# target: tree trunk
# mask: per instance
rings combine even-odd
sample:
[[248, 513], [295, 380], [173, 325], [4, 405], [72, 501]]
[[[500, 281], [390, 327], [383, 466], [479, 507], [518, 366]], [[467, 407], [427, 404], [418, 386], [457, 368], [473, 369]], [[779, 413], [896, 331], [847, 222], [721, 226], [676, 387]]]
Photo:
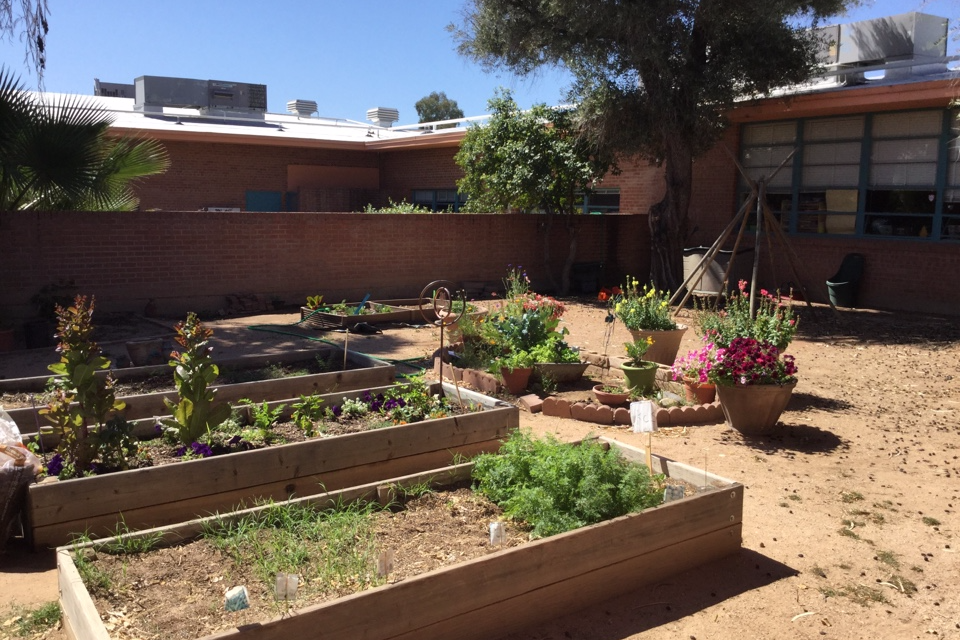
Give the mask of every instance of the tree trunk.
[[569, 294], [571, 286], [571, 277], [572, 267], [577, 254], [579, 229], [574, 220], [571, 214], [565, 214], [565, 225], [568, 233], [569, 243], [567, 257], [562, 269], [560, 295], [565, 296]]
[[689, 206], [692, 184], [692, 171], [693, 167], [692, 154], [676, 137], [668, 137], [664, 162], [664, 176], [666, 188], [663, 199], [651, 206], [649, 212], [649, 226], [651, 234], [651, 279], [658, 288], [675, 291], [682, 282], [682, 252], [687, 235]]

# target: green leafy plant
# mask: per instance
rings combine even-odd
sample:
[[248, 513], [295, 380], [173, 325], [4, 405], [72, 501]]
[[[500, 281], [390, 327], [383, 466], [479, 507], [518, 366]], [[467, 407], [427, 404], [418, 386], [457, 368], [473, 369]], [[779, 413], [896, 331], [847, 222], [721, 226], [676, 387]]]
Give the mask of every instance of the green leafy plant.
[[629, 366], [637, 367], [641, 366], [641, 363], [645, 354], [654, 341], [652, 337], [648, 336], [644, 338], [638, 338], [631, 342], [624, 343], [624, 347], [627, 355], [627, 359], [625, 363]]
[[641, 291], [638, 279], [632, 279], [628, 274], [625, 285], [621, 289], [621, 293], [611, 298], [614, 314], [624, 325], [628, 330], [644, 330], [648, 331], [665, 330], [672, 330], [677, 328], [676, 322], [670, 317], [669, 292], [664, 290], [659, 290], [653, 285], [644, 285]]
[[525, 369], [533, 367], [535, 360], [532, 354], [523, 350], [513, 351], [497, 359], [498, 368], [506, 369], [511, 372], [516, 369]]
[[508, 517], [524, 521], [532, 527], [532, 536], [545, 537], [658, 505], [662, 502], [663, 477], [652, 478], [645, 466], [629, 463], [613, 448], [606, 450], [596, 441], [586, 440], [576, 445], [562, 443], [551, 436], [538, 440], [521, 431], [515, 431], [496, 454], [482, 454], [476, 458], [473, 476], [476, 489], [501, 506]]
[[561, 333], [553, 333], [549, 335], [547, 340], [536, 345], [530, 349], [530, 353], [536, 363], [580, 363], [580, 356], [579, 352], [572, 349], [562, 338]]
[[204, 327], [195, 313], [190, 312], [185, 320], [176, 325], [176, 340], [183, 348], [182, 352], [172, 352], [170, 364], [174, 369], [174, 382], [178, 392], [178, 401], [165, 400], [165, 404], [172, 413], [172, 417], [163, 419], [163, 424], [176, 431], [179, 442], [185, 445], [191, 444], [229, 417], [231, 410], [228, 403], [215, 403], [215, 390], [208, 388], [216, 379], [219, 372], [211, 357], [212, 348], [208, 345], [213, 333], [211, 329]]
[[93, 297], [88, 304], [86, 296], [77, 296], [71, 306], [56, 306], [59, 362], [47, 367], [59, 376], [51, 379], [52, 398], [47, 407], [40, 411], [54, 426], [60, 437], [57, 451], [62, 461], [59, 476], [68, 477], [90, 473], [101, 451], [101, 431], [110, 413], [122, 410], [126, 404], [116, 399], [112, 375], [96, 376], [95, 372], [110, 368], [110, 361], [102, 355], [100, 348], [92, 339], [94, 328], [92, 321], [95, 305]]
[[246, 398], [240, 400], [240, 404], [248, 406], [250, 411], [251, 421], [253, 427], [262, 431], [268, 431], [281, 417], [286, 406], [282, 404], [272, 408], [266, 400], [258, 404]]
[[316, 310], [321, 308], [323, 303], [323, 295], [315, 295], [313, 296], [307, 296], [306, 301], [306, 307], [311, 310]]
[[[61, 611], [59, 602], [51, 601], [29, 610], [17, 606], [12, 612], [15, 616], [4, 615], [4, 620], [16, 621], [13, 627], [15, 635], [19, 637], [42, 637], [45, 632], [55, 627], [61, 621]], [[10, 625], [9, 621], [4, 626]]]
[[746, 281], [742, 280], [738, 284], [738, 289], [725, 296], [724, 309], [718, 310], [698, 308], [696, 316], [699, 334], [707, 337], [719, 347], [727, 347], [735, 338], [752, 338], [758, 341], [772, 344], [782, 351], [791, 343], [797, 331], [797, 321], [791, 305], [783, 303], [779, 293], [774, 295], [763, 289], [760, 289], [754, 316], [750, 312], [750, 297]]
[[425, 207], [404, 201], [396, 202], [388, 197], [388, 206], [376, 208], [371, 204], [367, 204], [363, 211], [365, 213], [411, 214], [431, 213], [431, 210]]
[[298, 402], [292, 404], [292, 412], [291, 419], [308, 437], [315, 435], [317, 430], [316, 424], [329, 414], [329, 409], [324, 406], [325, 403], [323, 399], [316, 395], [301, 395]]

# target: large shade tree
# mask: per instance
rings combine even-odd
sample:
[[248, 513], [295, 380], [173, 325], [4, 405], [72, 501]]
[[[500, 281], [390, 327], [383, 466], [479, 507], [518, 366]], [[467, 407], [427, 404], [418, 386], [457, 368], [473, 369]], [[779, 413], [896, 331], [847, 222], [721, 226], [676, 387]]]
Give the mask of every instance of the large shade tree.
[[607, 157], [598, 153], [576, 129], [574, 112], [567, 108], [552, 108], [540, 103], [525, 111], [520, 109], [509, 91], [501, 89], [487, 104], [492, 116], [485, 125], [469, 127], [454, 161], [464, 170], [464, 177], [458, 181], [458, 189], [469, 198], [465, 209], [470, 211], [493, 212], [513, 211], [545, 214], [547, 224], [547, 239], [544, 244], [544, 265], [551, 280], [549, 230], [556, 215], [561, 214], [568, 233], [569, 245], [559, 284], [554, 280], [554, 288], [566, 294], [569, 289], [571, 268], [576, 255], [578, 227], [575, 216], [583, 196], [599, 183], [610, 169], [617, 166]]
[[33, 67], [41, 84], [46, 64], [46, 40], [49, 30], [47, 0], [0, 0], [0, 40], [19, 38], [25, 45], [25, 61]]
[[[432, 92], [416, 102], [415, 107], [418, 114], [420, 123], [426, 123], [463, 118], [464, 114], [455, 100], [448, 98], [444, 92]], [[436, 128], [456, 128], [455, 122], [450, 124], [440, 125]]]
[[804, 81], [816, 70], [817, 35], [810, 27], [843, 9], [847, 0], [659, 0], [642, 2], [615, 0], [472, 0], [467, 4], [461, 25], [450, 25], [461, 53], [491, 69], [503, 68], [525, 76], [549, 65], [566, 66], [576, 78], [569, 98], [578, 103], [585, 127], [594, 142], [621, 153], [638, 154], [662, 166], [665, 183], [664, 197], [648, 210], [652, 241], [652, 277], [660, 287], [679, 286], [683, 246], [687, 238], [694, 158], [715, 144], [725, 125], [725, 115], [739, 97], [765, 94], [774, 88]]
[[132, 186], [139, 178], [164, 172], [169, 162], [165, 149], [158, 141], [112, 136], [109, 130], [112, 119], [109, 113], [91, 101], [75, 96], [55, 97], [52, 102], [43, 103], [39, 94], [27, 93], [12, 74], [0, 69], [0, 211], [19, 210], [133, 210], [139, 203]]

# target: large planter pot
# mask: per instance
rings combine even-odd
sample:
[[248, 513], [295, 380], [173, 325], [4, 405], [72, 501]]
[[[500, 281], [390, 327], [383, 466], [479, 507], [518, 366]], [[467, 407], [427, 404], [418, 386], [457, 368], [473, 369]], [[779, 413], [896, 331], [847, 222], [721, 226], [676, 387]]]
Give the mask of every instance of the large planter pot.
[[[255, 623], [239, 625], [205, 636], [209, 640], [321, 637], [327, 640], [449, 639], [483, 640], [522, 630], [573, 610], [592, 606], [646, 585], [657, 583], [702, 564], [741, 552], [744, 485], [657, 455], [651, 455], [652, 471], [699, 486], [706, 483], [713, 489], [671, 501], [657, 507], [516, 546], [493, 551], [481, 557], [457, 563], [332, 600], [295, 608], [295, 612], [279, 615], [275, 608], [262, 610], [265, 617]], [[109, 539], [57, 550], [58, 575], [63, 624], [70, 638], [106, 639], [111, 636], [73, 561], [79, 550], [116, 542]], [[366, 485], [355, 484], [343, 490], [296, 500], [300, 504], [320, 507], [362, 499], [374, 501], [384, 486], [417, 487], [455, 481], [455, 472], [470, 465], [459, 465]], [[214, 518], [204, 518], [153, 531], [164, 547], [197, 537]], [[649, 453], [611, 441], [628, 458], [641, 463]], [[220, 514], [220, 520], [233, 520], [250, 512]], [[371, 613], [401, 611], [404, 615], [371, 615]], [[173, 596], [183, 600], [194, 596], [179, 592]], [[138, 611], [128, 611], [131, 621], [137, 622]], [[213, 606], [224, 606], [221, 597]], [[126, 533], [124, 539], [140, 536]]]
[[[430, 393], [443, 393], [450, 400], [484, 410], [356, 433], [320, 438], [231, 454], [62, 481], [32, 485], [28, 488], [25, 532], [35, 550], [66, 544], [83, 531], [92, 537], [110, 535], [121, 526], [136, 530], [169, 525], [218, 512], [225, 513], [263, 500], [284, 500], [294, 496], [309, 496], [344, 487], [372, 482], [443, 466], [456, 456], [470, 456], [498, 450], [502, 439], [519, 426], [519, 408], [498, 400], [444, 383], [433, 383]], [[320, 395], [328, 405], [363, 395], [364, 389]], [[289, 416], [291, 400], [286, 400], [285, 416]], [[373, 393], [387, 391], [386, 386], [369, 390]]]
[[521, 395], [526, 389], [533, 371], [533, 367], [518, 367], [513, 369], [501, 368], [500, 372], [505, 386], [510, 393], [514, 395]]
[[658, 363], [651, 361], [641, 361], [639, 366], [633, 366], [622, 363], [621, 367], [627, 386], [638, 391], [640, 394], [650, 394], [655, 388], [655, 379], [658, 368]]
[[629, 330], [634, 340], [652, 337], [653, 341], [644, 356], [646, 360], [670, 366], [674, 364], [684, 334], [687, 329], [686, 325], [678, 324], [677, 329], [660, 331]]
[[699, 404], [708, 404], [714, 402], [716, 395], [716, 385], [709, 383], [702, 383], [695, 379], [688, 377], [683, 377], [683, 383], [685, 398], [688, 402]]
[[787, 406], [796, 382], [786, 385], [758, 385], [736, 386], [717, 385], [717, 393], [727, 424], [746, 436], [760, 436], [772, 433], [782, 413]]

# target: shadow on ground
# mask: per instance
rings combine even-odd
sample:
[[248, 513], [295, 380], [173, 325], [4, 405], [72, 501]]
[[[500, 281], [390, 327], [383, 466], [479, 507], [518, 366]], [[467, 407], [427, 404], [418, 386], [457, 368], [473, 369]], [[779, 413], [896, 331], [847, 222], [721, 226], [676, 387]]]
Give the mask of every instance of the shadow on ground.
[[728, 444], [745, 446], [761, 452], [791, 456], [798, 454], [822, 454], [848, 450], [850, 446], [847, 442], [830, 431], [826, 431], [815, 426], [804, 424], [782, 424], [777, 432], [768, 436], [747, 437], [732, 429], [722, 433], [719, 439]]
[[546, 624], [532, 627], [522, 632], [505, 636], [501, 640], [565, 640], [569, 638], [597, 640], [619, 640], [682, 619], [746, 592], [764, 587], [784, 578], [798, 575], [797, 570], [751, 550], [742, 549], [739, 553], [692, 569], [659, 583], [649, 585], [614, 599], [608, 600], [601, 605], [555, 619]]
[[819, 306], [812, 312], [807, 308], [794, 306], [800, 318], [798, 335], [807, 340], [832, 344], [868, 344], [911, 345], [935, 347], [960, 342], [960, 325], [955, 317], [927, 315], [912, 313], [897, 313], [869, 310], [841, 309], [834, 313], [829, 307]]
[[847, 401], [823, 397], [813, 394], [793, 391], [788, 408], [791, 411], [801, 412], [814, 409], [827, 412], [836, 413], [846, 411], [854, 406]]

